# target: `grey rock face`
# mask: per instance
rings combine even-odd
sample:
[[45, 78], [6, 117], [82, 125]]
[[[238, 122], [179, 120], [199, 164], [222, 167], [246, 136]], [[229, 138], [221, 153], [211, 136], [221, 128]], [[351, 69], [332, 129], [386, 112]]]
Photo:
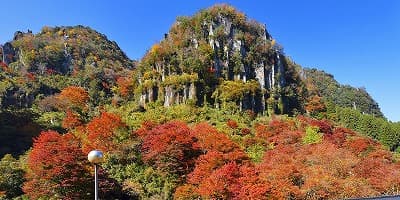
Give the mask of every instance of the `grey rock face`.
[[[193, 51], [189, 49], [198, 49], [202, 41], [208, 44], [213, 51], [211, 64], [215, 78], [227, 81], [241, 81], [245, 83], [256, 80], [259, 84], [259, 92], [256, 94], [247, 94], [239, 101], [235, 103], [243, 110], [249, 109], [258, 112], [264, 113], [267, 108], [267, 99], [273, 97], [276, 101], [282, 99], [277, 91], [285, 86], [285, 66], [283, 61], [284, 57], [280, 51], [273, 46], [274, 41], [266, 29], [266, 25], [261, 25], [254, 22], [249, 22], [252, 28], [251, 32], [242, 27], [240, 27], [229, 17], [218, 14], [217, 17], [210, 21], [204, 20], [201, 25], [201, 34], [189, 36], [189, 42], [192, 47], [184, 47], [187, 49], [179, 49], [182, 55], [186, 55], [184, 51]], [[197, 101], [197, 98], [204, 98], [200, 95], [203, 88], [199, 88], [193, 83], [183, 83], [179, 88], [168, 85], [162, 88], [163, 95], [158, 96], [165, 106], [170, 106], [174, 104], [178, 104], [185, 103], [189, 100]], [[152, 67], [161, 75], [160, 82], [164, 82], [171, 74], [169, 69], [171, 64], [169, 63], [156, 62]], [[147, 102], [158, 99], [153, 97], [155, 93], [146, 92], [145, 96], [141, 97], [141, 102]], [[245, 32], [255, 38], [252, 44], [246, 44], [246, 39], [242, 36]], [[221, 103], [215, 102], [216, 107]], [[178, 75], [183, 72], [174, 72]], [[164, 40], [169, 40], [168, 36]], [[214, 89], [219, 86], [217, 84]], [[260, 48], [261, 50], [255, 49]]]
[[14, 62], [14, 57], [16, 53], [14, 47], [11, 45], [12, 44], [8, 42], [6, 43], [5, 44], [0, 46], [2, 53], [2, 61], [8, 65], [9, 64], [12, 62]]

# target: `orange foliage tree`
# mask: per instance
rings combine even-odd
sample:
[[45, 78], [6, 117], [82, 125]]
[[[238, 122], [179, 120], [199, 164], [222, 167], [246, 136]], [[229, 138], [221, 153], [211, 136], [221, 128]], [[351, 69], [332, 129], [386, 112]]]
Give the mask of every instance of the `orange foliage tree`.
[[324, 112], [326, 111], [326, 107], [324, 103], [323, 102], [322, 97], [318, 96], [319, 95], [315, 95], [311, 97], [310, 97], [307, 102], [305, 108], [306, 112], [312, 115], [313, 115], [320, 112]]
[[212, 199], [231, 199], [234, 197], [234, 193], [239, 187], [239, 179], [240, 175], [239, 166], [234, 162], [230, 162], [213, 171], [209, 176], [205, 177], [200, 184], [198, 191], [201, 196], [206, 197]]
[[133, 80], [131, 78], [125, 77], [120, 77], [117, 79], [117, 83], [120, 95], [123, 97], [128, 97], [130, 93], [133, 93], [133, 83], [132, 85]]
[[86, 103], [88, 102], [89, 98], [88, 92], [83, 88], [78, 86], [69, 86], [65, 88], [64, 88], [59, 95], [58, 98], [65, 103], [64, 107], [65, 106], [68, 108], [79, 108], [81, 109], [86, 107]]
[[78, 126], [82, 125], [82, 122], [80, 118], [79, 114], [75, 113], [69, 109], [66, 111], [66, 115], [62, 122], [62, 127], [66, 129], [72, 129]]
[[[203, 122], [196, 125], [192, 130], [194, 135], [197, 139], [197, 143], [194, 143], [195, 148], [199, 148], [200, 149], [204, 152], [211, 151], [215, 151], [230, 154], [228, 153], [234, 154], [238, 154], [243, 153], [239, 146], [236, 143], [229, 139], [229, 137], [223, 133], [220, 132], [213, 127], [207, 123]], [[245, 154], [242, 154], [243, 157], [238, 157], [238, 159], [241, 158], [245, 159]], [[236, 158], [230, 157], [234, 160]]]
[[98, 149], [106, 152], [115, 150], [117, 146], [117, 141], [115, 141], [116, 136], [122, 131], [126, 126], [118, 115], [112, 113], [102, 112], [100, 116], [93, 118], [86, 126], [87, 137], [83, 148], [86, 153], [94, 149]]
[[295, 130], [297, 129], [295, 121], [291, 120], [283, 121], [284, 120], [274, 119], [270, 121], [268, 125], [262, 124], [256, 124], [255, 126], [256, 134], [256, 138], [260, 138], [266, 140], [267, 143], [275, 145], [286, 145], [298, 143], [301, 139], [303, 133], [299, 130]]
[[400, 176], [399, 163], [393, 165], [394, 161], [390, 152], [380, 149], [375, 150], [377, 151], [372, 151], [366, 156], [362, 158], [355, 168], [355, 174], [359, 177], [365, 178], [369, 184], [375, 190], [381, 194], [390, 194], [397, 193], [400, 188]]
[[237, 122], [234, 120], [229, 119], [226, 124], [227, 124], [227, 125], [229, 128], [236, 129], [238, 126]]
[[85, 122], [85, 109], [87, 109], [87, 103], [89, 99], [88, 92], [84, 88], [76, 86], [70, 86], [63, 89], [60, 94], [56, 97], [59, 102], [56, 103], [56, 106], [60, 109], [65, 112], [66, 116], [63, 120], [62, 125], [63, 128], [72, 130], [76, 127], [81, 125], [84, 120]]
[[[192, 131], [197, 140], [193, 145], [193, 147], [201, 150], [204, 154], [199, 156], [196, 161], [196, 165], [193, 171], [188, 175], [187, 184], [177, 188], [175, 195], [177, 199], [192, 196], [200, 196], [206, 198], [216, 198], [229, 199], [237, 196], [237, 191], [241, 186], [238, 179], [244, 176], [239, 171], [240, 166], [245, 163], [249, 165], [249, 159], [239, 146], [228, 138], [225, 134], [218, 131], [213, 127], [206, 123], [200, 123], [194, 127]], [[193, 194], [187, 194], [190, 190]]]

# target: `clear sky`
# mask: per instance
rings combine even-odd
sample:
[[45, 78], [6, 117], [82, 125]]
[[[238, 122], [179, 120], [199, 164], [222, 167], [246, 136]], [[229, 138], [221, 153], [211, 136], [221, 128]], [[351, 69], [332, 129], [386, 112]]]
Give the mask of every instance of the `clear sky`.
[[400, 1], [396, 0], [305, 0], [301, 1], [291, 0], [262, 0], [222, 1], [200, 0], [194, 1], [172, 0], [159, 1], [151, 0], [144, 1], [122, 0], [107, 1], [103, 0], [72, 0], [66, 1], [44, 0], [26, 0], [10, 1], [0, 0], [2, 7], [0, 14], [0, 44], [11, 40], [15, 31], [20, 30], [25, 31], [29, 29], [36, 33], [44, 26], [81, 25], [89, 26], [106, 35], [111, 40], [115, 40], [131, 59], [139, 59], [151, 45], [161, 40], [177, 16], [192, 15], [197, 11], [217, 3], [229, 3], [244, 13], [250, 18], [266, 24], [269, 31], [278, 43], [282, 44], [287, 55], [291, 57], [295, 62], [305, 67], [314, 67], [332, 74], [340, 83], [365, 88], [379, 104], [386, 117], [392, 121], [400, 121]]

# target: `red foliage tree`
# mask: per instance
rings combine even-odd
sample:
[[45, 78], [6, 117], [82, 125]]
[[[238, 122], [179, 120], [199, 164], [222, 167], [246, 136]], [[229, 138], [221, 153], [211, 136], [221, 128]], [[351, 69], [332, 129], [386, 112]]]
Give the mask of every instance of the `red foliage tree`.
[[[292, 145], [278, 146], [273, 149], [266, 152], [262, 163], [257, 168], [260, 177], [268, 183], [271, 187], [268, 193], [271, 198], [283, 199], [287, 198], [304, 199], [310, 198], [314, 199], [347, 198], [376, 195], [387, 193], [394, 193], [394, 188], [399, 188], [399, 169], [393, 163], [392, 156], [387, 151], [379, 150], [379, 147], [373, 146], [376, 150], [368, 153], [364, 144], [361, 149], [364, 156], [367, 152], [368, 156], [360, 158], [358, 151], [353, 151], [353, 149], [343, 148], [326, 140], [320, 143], [312, 145]], [[359, 140], [350, 140], [345, 143], [355, 142], [355, 146], [359, 145]]]
[[119, 130], [125, 127], [125, 125], [119, 116], [112, 113], [104, 112], [99, 116], [94, 118], [87, 124], [86, 128], [87, 136], [87, 140], [84, 144], [84, 151], [89, 152], [90, 150], [97, 149], [101, 150], [105, 152], [112, 151], [116, 148], [117, 144], [114, 140], [116, 135], [117, 135]]
[[[193, 180], [197, 178], [193, 178], [194, 177], [198, 176], [203, 178], [207, 176], [211, 173], [211, 171], [229, 162], [233, 161], [238, 163], [247, 162], [249, 159], [239, 146], [228, 138], [225, 134], [218, 131], [213, 127], [206, 123], [201, 123], [193, 127], [193, 133], [197, 140], [193, 145], [207, 154], [200, 156], [196, 163], [196, 167], [191, 175]], [[198, 175], [203, 174], [205, 175]]]
[[303, 134], [301, 131], [295, 130], [296, 129], [295, 124], [295, 122], [291, 120], [288, 121], [278, 120], [275, 119], [270, 122], [269, 125], [259, 124], [257, 124], [255, 128], [256, 130], [256, 137], [264, 139], [266, 142], [271, 144], [278, 145], [296, 144], [300, 141]]
[[7, 64], [1, 61], [0, 62], [0, 67], [5, 71], [9, 70], [8, 69], [8, 68]]
[[255, 128], [256, 132], [256, 136], [259, 137], [264, 138], [268, 138], [282, 133], [285, 132], [296, 130], [296, 123], [292, 120], [285, 120], [287, 121], [276, 119], [274, 119], [270, 121], [268, 125], [262, 124], [256, 124]]
[[354, 136], [355, 134], [355, 132], [351, 131], [352, 130], [346, 128], [338, 127], [333, 130], [332, 134], [324, 134], [324, 140], [336, 145], [338, 147], [342, 147], [345, 142], [347, 137]]
[[256, 133], [256, 137], [263, 138], [267, 138], [271, 136], [272, 136], [273, 133], [270, 130], [269, 132], [269, 128], [268, 126], [263, 124], [257, 123], [254, 128], [255, 128]]
[[234, 129], [238, 128], [238, 125], [236, 121], [234, 120], [229, 119], [226, 124], [227, 124], [228, 127]]
[[33, 81], [34, 81], [36, 77], [35, 76], [32, 72], [28, 72], [27, 74], [26, 72], [26, 78], [28, 78], [28, 80]]
[[70, 134], [62, 135], [54, 131], [45, 131], [40, 134], [38, 138], [34, 139], [34, 142], [32, 150], [28, 156], [27, 165], [29, 169], [26, 175], [27, 180], [24, 185], [23, 190], [30, 198], [35, 199], [42, 197], [52, 198], [56, 197], [64, 199], [85, 199], [88, 192], [90, 174], [87, 172], [85, 167], [88, 163], [86, 156], [82, 152], [78, 142]]
[[342, 145], [354, 153], [358, 155], [368, 150], [372, 150], [379, 145], [376, 142], [369, 138], [363, 137], [355, 137], [350, 140], [346, 140], [346, 142]]
[[270, 185], [266, 181], [261, 179], [257, 173], [255, 168], [250, 165], [240, 165], [235, 162], [230, 162], [215, 170], [207, 177], [201, 182], [197, 190], [200, 195], [206, 199], [238, 199], [236, 200], [245, 199], [269, 199], [268, 194], [271, 190]]
[[302, 175], [300, 172], [302, 167], [301, 163], [298, 163], [295, 156], [297, 149], [292, 146], [277, 146], [272, 150], [265, 153], [263, 162], [257, 167], [257, 171], [259, 171], [261, 177], [265, 180], [267, 180], [270, 185], [270, 194], [273, 199], [285, 199], [291, 196], [299, 196], [299, 187], [302, 183]]
[[242, 133], [240, 134], [244, 136], [245, 135], [247, 135], [251, 133], [251, 130], [248, 128], [242, 128], [240, 132]]
[[199, 186], [198, 193], [202, 196], [208, 199], [232, 199], [234, 196], [234, 192], [238, 190], [239, 183], [238, 183], [240, 175], [239, 166], [234, 162], [230, 162], [215, 170], [201, 182]]
[[[196, 160], [196, 164], [194, 169], [188, 176], [187, 182], [191, 184], [191, 188], [196, 188], [196, 193], [205, 198], [215, 198], [230, 199], [236, 197], [237, 190], [240, 188], [239, 179], [242, 175], [239, 170], [241, 164], [249, 164], [249, 159], [237, 144], [232, 141], [223, 133], [219, 132], [213, 127], [206, 123], [200, 123], [193, 128], [193, 132], [197, 140], [197, 141], [193, 146], [201, 150], [206, 153], [202, 155]], [[186, 187], [190, 187], [187, 184]]]
[[134, 131], [134, 134], [142, 138], [143, 138], [148, 134], [150, 130], [157, 126], [157, 124], [151, 121], [145, 121], [141, 123], [141, 126], [138, 130]]
[[234, 199], [257, 199], [261, 200], [264, 199], [268, 199], [268, 194], [270, 193], [271, 189], [270, 184], [265, 180], [261, 178], [258, 172], [254, 166], [248, 165], [244, 165], [239, 168], [241, 169], [240, 170], [241, 176], [239, 177], [237, 182], [238, 184], [233, 192], [235, 194]]
[[72, 129], [80, 125], [81, 125], [81, 121], [80, 114], [83, 110], [87, 109], [87, 103], [89, 99], [89, 97], [88, 93], [84, 88], [76, 86], [70, 86], [63, 89], [60, 94], [56, 97], [58, 101], [56, 105], [59, 109], [63, 110], [66, 112], [66, 116], [63, 120], [62, 124], [63, 128], [70, 129]]
[[391, 154], [389, 152], [379, 149], [375, 151], [371, 151], [366, 157], [364, 157], [361, 161], [355, 168], [355, 172], [357, 176], [361, 177], [366, 179], [371, 186], [380, 193], [387, 193], [391, 194], [392, 193], [397, 192], [400, 186], [400, 170], [397, 166], [393, 164], [394, 161]]
[[226, 156], [224, 157], [223, 153], [216, 151], [210, 151], [205, 154], [200, 156], [196, 161], [196, 166], [193, 172], [188, 175], [188, 183], [194, 184], [197, 185], [199, 184], [206, 178], [216, 169], [229, 162], [226, 158]]
[[[244, 140], [246, 146], [255, 144], [266, 145], [274, 142], [274, 147], [264, 152], [264, 157], [261, 163], [257, 164], [251, 163], [240, 147], [227, 136], [206, 123], [200, 123], [192, 128], [192, 135], [197, 141], [193, 143], [193, 148], [200, 150], [204, 153], [197, 158], [193, 171], [187, 176], [186, 184], [176, 189], [175, 199], [194, 199], [198, 198], [211, 199], [310, 199], [351, 198], [384, 194], [393, 194], [400, 186], [400, 165], [395, 162], [391, 153], [382, 149], [378, 143], [370, 139], [360, 136], [348, 129], [339, 127], [335, 129], [329, 121], [320, 121], [304, 117], [297, 120], [272, 120], [268, 125], [258, 124], [255, 128], [256, 136]], [[324, 138], [321, 142], [314, 144], [302, 144], [300, 139], [306, 134], [304, 129], [309, 126], [318, 126], [324, 134]], [[154, 125], [149, 123], [137, 134], [145, 138]]]
[[151, 129], [142, 129], [141, 135], [143, 139], [142, 152], [144, 162], [150, 165], [153, 165], [160, 169], [179, 174], [184, 174], [191, 170], [194, 164], [194, 160], [198, 155], [198, 151], [192, 147], [195, 140], [195, 138], [189, 128], [184, 122], [178, 121], [172, 121], [170, 122], [156, 126]]
[[[270, 188], [266, 182], [259, 177], [254, 167], [245, 163], [246, 164], [239, 164], [238, 162], [232, 161], [228, 155], [215, 151], [210, 151], [206, 154], [200, 156], [196, 163], [196, 167], [192, 173], [188, 177], [188, 182], [191, 185], [185, 185], [185, 188], [180, 189], [190, 188], [194, 193], [199, 195], [206, 199], [245, 199], [250, 197], [250, 199], [265, 199], [266, 195]], [[175, 194], [179, 196], [184, 194]]]
[[302, 116], [298, 116], [297, 119], [301, 122], [303, 127], [312, 126], [318, 127], [320, 132], [327, 134], [332, 134], [333, 128], [333, 126], [331, 122], [327, 120], [318, 120], [311, 118]]

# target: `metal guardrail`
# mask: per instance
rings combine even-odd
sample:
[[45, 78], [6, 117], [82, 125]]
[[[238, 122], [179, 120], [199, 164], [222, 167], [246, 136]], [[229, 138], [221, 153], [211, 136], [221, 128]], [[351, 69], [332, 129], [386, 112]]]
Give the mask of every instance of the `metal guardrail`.
[[394, 195], [392, 196], [384, 196], [376, 197], [360, 198], [356, 198], [346, 199], [349, 200], [400, 200], [400, 195]]

